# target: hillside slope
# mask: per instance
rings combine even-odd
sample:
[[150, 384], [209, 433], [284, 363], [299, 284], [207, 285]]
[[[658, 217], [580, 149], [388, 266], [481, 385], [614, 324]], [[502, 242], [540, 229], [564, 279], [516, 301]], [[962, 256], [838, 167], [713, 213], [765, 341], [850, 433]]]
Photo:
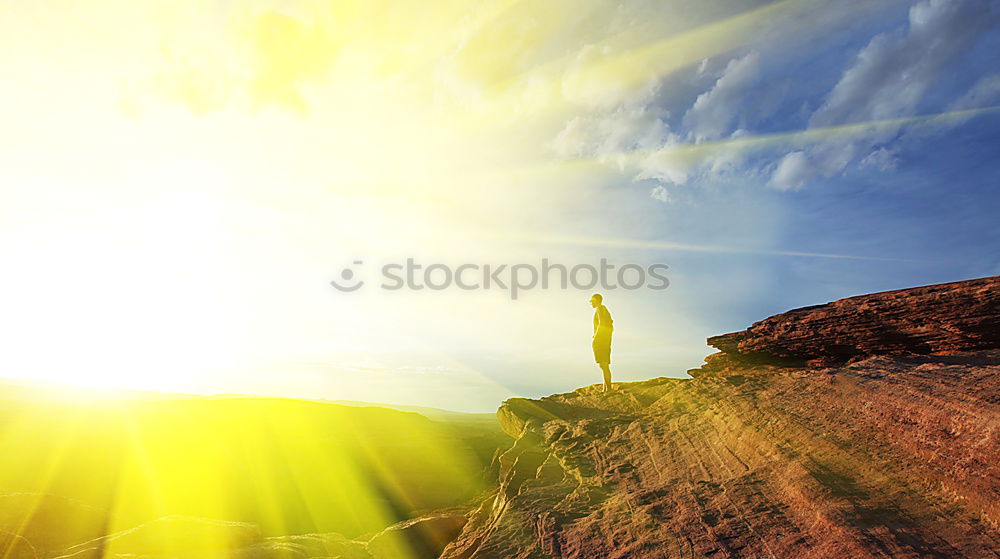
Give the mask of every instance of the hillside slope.
[[778, 315], [743, 332], [709, 340], [724, 351], [714, 355], [688, 379], [661, 379], [620, 385], [619, 391], [604, 395], [592, 387], [536, 400], [510, 399], [497, 412], [502, 426], [517, 441], [502, 455], [498, 492], [473, 511], [462, 533], [445, 549], [442, 558], [539, 558], [792, 557], [796, 558], [935, 557], [1000, 558], [1000, 354], [996, 327], [1000, 318], [1000, 277], [849, 299]]
[[[137, 394], [101, 401], [50, 396], [44, 391], [0, 384], [0, 553], [7, 557], [54, 557], [70, 553], [80, 557], [149, 556], [212, 549], [215, 557], [250, 546], [263, 558], [268, 545], [280, 550], [290, 536], [324, 533], [323, 545], [366, 550], [368, 540], [391, 541], [394, 533], [426, 532], [430, 541], [440, 532], [452, 537], [465, 518], [452, 519], [438, 509], [465, 506], [495, 486], [494, 455], [511, 442], [496, 426], [474, 421], [434, 421], [418, 414], [374, 407], [351, 407], [317, 402], [261, 398], [211, 398]], [[406, 523], [425, 516], [429, 518], [414, 526]]]

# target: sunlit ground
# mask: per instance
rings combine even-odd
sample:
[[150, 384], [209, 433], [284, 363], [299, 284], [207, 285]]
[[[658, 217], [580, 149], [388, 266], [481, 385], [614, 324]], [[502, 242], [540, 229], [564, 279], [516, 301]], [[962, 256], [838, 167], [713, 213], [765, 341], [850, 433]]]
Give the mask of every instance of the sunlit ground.
[[[349, 539], [366, 537], [419, 512], [465, 503], [486, 489], [484, 471], [502, 437], [496, 429], [458, 423], [434, 423], [419, 415], [378, 408], [348, 407], [302, 401], [235, 398], [210, 399], [181, 396], [39, 389], [35, 387], [3, 386], [0, 416], [0, 530], [26, 538], [45, 556], [55, 556], [73, 546], [94, 547], [107, 558], [130, 553], [149, 554], [207, 552], [222, 554], [260, 543], [262, 537], [310, 533], [338, 533]], [[117, 535], [98, 545], [93, 540], [108, 534]]]

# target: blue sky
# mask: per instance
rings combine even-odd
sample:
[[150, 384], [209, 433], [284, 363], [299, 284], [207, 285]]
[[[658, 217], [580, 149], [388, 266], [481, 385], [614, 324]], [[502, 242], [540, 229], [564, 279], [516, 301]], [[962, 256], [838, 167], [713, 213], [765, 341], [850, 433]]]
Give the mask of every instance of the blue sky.
[[704, 339], [793, 308], [869, 292], [1000, 274], [1000, 157], [1000, 6], [984, 0], [795, 0], [736, 2], [729, 0], [331, 2], [327, 0], [253, 0], [213, 3], [196, 0], [108, 0], [97, 5], [57, 0], [52, 3], [0, 2], [0, 68], [8, 78], [0, 82], [0, 253], [8, 271], [0, 280], [0, 335], [11, 349], [0, 356], [6, 376], [35, 381], [186, 392], [227, 392], [390, 402], [489, 412], [504, 398], [563, 392], [601, 380], [591, 354], [590, 290], [533, 290], [514, 301], [499, 291], [336, 292], [328, 282], [357, 259], [366, 263], [359, 276], [411, 257], [427, 263], [564, 263], [667, 264], [670, 288], [605, 293], [616, 324], [613, 373], [621, 381], [683, 375], [711, 351]]
[[[701, 161], [680, 163], [648, 161], [640, 163], [638, 177], [654, 198], [665, 198], [660, 230], [695, 241], [716, 235], [716, 245], [745, 246], [747, 231], [767, 229], [769, 249], [870, 257], [874, 260], [754, 256], [730, 257], [734, 262], [715, 262], [716, 257], [671, 255], [677, 268], [689, 267], [696, 274], [746, 275], [760, 286], [715, 310], [715, 323], [732, 329], [789, 308], [867, 292], [1000, 274], [1000, 190], [1000, 127], [1000, 70], [994, 53], [1000, 52], [997, 4], [975, 1], [890, 3], [845, 17], [853, 6], [819, 7], [810, 17], [836, 22], [828, 27], [811, 23], [807, 35], [788, 28], [665, 77], [646, 98], [585, 117], [612, 134], [588, 136], [582, 131], [566, 152], [610, 153], [623, 147], [669, 151], [672, 145], [794, 131], [984, 108], [961, 118], [893, 123], [877, 128], [808, 141], [791, 139], [742, 155], [727, 152], [725, 141]], [[611, 150], [601, 143], [613, 136], [616, 144]], [[620, 128], [599, 119], [617, 120]], [[748, 214], [733, 221], [743, 207]]]

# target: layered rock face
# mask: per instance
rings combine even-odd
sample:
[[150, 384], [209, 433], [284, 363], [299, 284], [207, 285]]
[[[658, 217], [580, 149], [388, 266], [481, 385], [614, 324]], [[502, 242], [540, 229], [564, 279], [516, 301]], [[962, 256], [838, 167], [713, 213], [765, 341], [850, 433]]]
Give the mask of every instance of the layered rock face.
[[924, 354], [1000, 347], [1000, 277], [981, 279], [851, 297], [831, 303], [797, 309], [768, 318], [743, 331], [709, 338], [707, 343], [734, 358], [752, 363], [793, 364], [810, 361], [831, 365], [862, 357], [881, 354]]
[[592, 387], [536, 400], [508, 399], [497, 413], [503, 428], [517, 440], [502, 456], [498, 492], [474, 510], [460, 535], [444, 551], [442, 558], [631, 558], [744, 557], [749, 558], [1000, 557], [1000, 344], [997, 339], [999, 278], [992, 278], [853, 298], [772, 317], [743, 332], [712, 339], [723, 350], [688, 379], [662, 379], [620, 385], [620, 390], [604, 395]]

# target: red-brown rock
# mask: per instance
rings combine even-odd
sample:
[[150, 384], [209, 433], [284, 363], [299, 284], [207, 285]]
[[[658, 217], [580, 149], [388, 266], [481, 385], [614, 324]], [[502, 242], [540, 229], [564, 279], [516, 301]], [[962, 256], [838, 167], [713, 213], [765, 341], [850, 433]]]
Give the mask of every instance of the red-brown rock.
[[[666, 558], [1000, 558], [1000, 353], [995, 344], [997, 278], [855, 298], [780, 315], [754, 326], [736, 342], [731, 334], [720, 343], [723, 350], [688, 379], [660, 379], [626, 384], [606, 395], [594, 386], [537, 400], [515, 399], [505, 402], [498, 413], [502, 426], [517, 441], [500, 459], [499, 490], [471, 513], [463, 531], [443, 552], [442, 559], [577, 558], [661, 559]], [[853, 357], [851, 364], [823, 369], [746, 363], [744, 349], [805, 362], [818, 356]], [[906, 320], [907, 313], [919, 314], [920, 320]], [[951, 355], [912, 355], [948, 351]]]
[[987, 278], [851, 297], [826, 304], [795, 309], [760, 321], [744, 331], [709, 338], [708, 343], [734, 358], [756, 363], [797, 364], [811, 361], [816, 365], [840, 364], [855, 358], [887, 354], [925, 354], [995, 348], [1000, 347], [1000, 276]]

